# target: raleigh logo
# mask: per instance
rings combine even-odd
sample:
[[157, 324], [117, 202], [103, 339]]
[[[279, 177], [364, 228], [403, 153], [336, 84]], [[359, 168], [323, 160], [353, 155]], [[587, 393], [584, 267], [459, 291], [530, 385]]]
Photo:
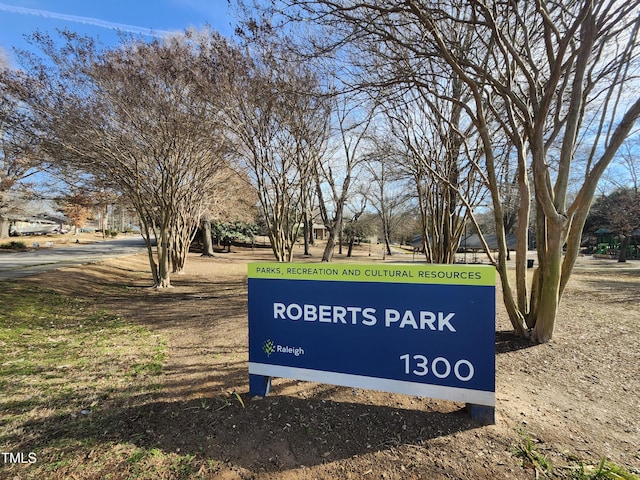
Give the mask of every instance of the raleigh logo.
[[275, 350], [275, 345], [272, 340], [269, 339], [264, 342], [262, 347], [263, 351], [267, 354], [267, 357], [271, 357], [270, 356]]
[[297, 356], [304, 355], [304, 349], [300, 347], [282, 346], [284, 345], [275, 344], [270, 338], [264, 342], [262, 346], [262, 349], [266, 354], [269, 358], [271, 354], [275, 353], [292, 354], [297, 357]]

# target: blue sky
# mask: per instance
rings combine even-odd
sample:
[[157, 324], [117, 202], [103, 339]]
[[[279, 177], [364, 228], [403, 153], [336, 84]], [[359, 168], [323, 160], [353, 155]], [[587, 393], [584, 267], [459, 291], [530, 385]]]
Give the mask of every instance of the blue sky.
[[191, 26], [202, 27], [207, 23], [224, 35], [232, 35], [235, 22], [227, 0], [115, 0], [103, 1], [59, 0], [0, 0], [0, 46], [12, 60], [12, 47], [25, 48], [24, 36], [38, 30], [55, 34], [55, 30], [66, 28], [84, 34], [99, 38], [102, 43], [109, 45], [117, 42], [117, 29], [129, 33], [148, 35], [152, 31], [158, 34], [175, 31], [181, 31]]

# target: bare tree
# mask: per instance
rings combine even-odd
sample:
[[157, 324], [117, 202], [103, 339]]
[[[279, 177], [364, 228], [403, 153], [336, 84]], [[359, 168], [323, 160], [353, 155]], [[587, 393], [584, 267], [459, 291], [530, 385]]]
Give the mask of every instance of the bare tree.
[[[31, 75], [17, 79], [17, 89], [41, 119], [39, 127], [45, 135], [43, 142], [52, 158], [111, 182], [128, 196], [141, 221], [154, 282], [157, 287], [170, 287], [170, 271], [181, 272], [188, 247], [204, 208], [203, 201], [212, 188], [213, 172], [224, 163], [226, 143], [219, 111], [226, 102], [217, 102], [208, 94], [223, 62], [219, 59], [231, 49], [228, 43], [212, 32], [207, 43], [184, 36], [148, 43], [129, 38], [116, 48], [100, 51], [91, 39], [63, 31], [65, 45], [58, 49], [50, 38], [36, 34], [34, 42], [41, 47], [46, 59], [31, 58]], [[212, 55], [202, 52], [208, 49], [218, 54], [218, 63], [211, 62]]]
[[460, 104], [442, 98], [446, 96], [459, 102], [465, 102], [459, 86], [449, 78], [441, 77], [438, 94], [434, 85], [427, 90], [419, 86], [414, 93], [408, 92], [401, 96], [387, 100], [384, 112], [392, 135], [397, 139], [394, 146], [400, 168], [413, 184], [422, 223], [422, 245], [427, 261], [437, 263], [453, 263], [464, 229], [464, 225], [474, 206], [480, 204], [486, 191], [482, 185], [482, 176], [477, 168], [482, 151], [479, 147], [472, 123], [463, 114]]
[[402, 206], [407, 204], [412, 197], [407, 191], [405, 180], [402, 170], [405, 158], [391, 141], [383, 137], [373, 139], [373, 148], [368, 154], [364, 168], [367, 173], [366, 181], [370, 182], [369, 188], [365, 191], [372, 209], [378, 214], [380, 222], [385, 255], [392, 255], [391, 244], [391, 238], [396, 214]]
[[0, 57], [0, 238], [6, 238], [9, 234], [9, 219], [7, 215], [25, 213], [20, 211], [20, 198], [27, 198], [32, 196], [33, 192], [29, 179], [47, 166], [40, 153], [35, 140], [33, 118], [28, 109], [21, 103], [19, 98], [12, 92], [7, 83], [15, 74], [3, 62]]
[[640, 135], [636, 131], [625, 141], [620, 150], [620, 154], [616, 157], [610, 166], [605, 172], [602, 183], [599, 187], [603, 194], [606, 194], [613, 190], [627, 187], [632, 189], [636, 192], [640, 190], [640, 158], [637, 153], [640, 142]]
[[309, 200], [309, 189], [312, 165], [320, 156], [326, 142], [328, 110], [319, 89], [318, 79], [312, 69], [295, 61], [279, 48], [272, 39], [261, 37], [257, 46], [252, 44], [253, 59], [237, 66], [237, 74], [228, 81], [237, 103], [227, 110], [228, 120], [233, 131], [238, 155], [245, 163], [255, 186], [274, 255], [277, 261], [292, 261], [295, 243], [303, 230], [304, 215], [303, 211]]
[[[598, 181], [640, 115], [640, 99], [633, 94], [638, 53], [639, 2], [576, 0], [560, 2], [526, 0], [517, 2], [468, 1], [342, 2], [318, 0], [288, 4], [279, 12], [291, 20], [303, 19], [328, 26], [333, 33], [325, 37], [331, 42], [341, 33], [340, 42], [322, 45], [325, 49], [363, 38], [382, 43], [405, 57], [441, 59], [469, 90], [471, 101], [462, 105], [478, 132], [484, 155], [483, 168], [491, 194], [499, 251], [497, 263], [507, 310], [516, 333], [544, 343], [552, 338], [558, 306], [577, 257], [581, 233]], [[492, 128], [496, 121], [514, 148], [517, 163], [518, 209], [516, 264], [516, 291], [512, 288], [506, 265], [507, 252], [502, 201], [498, 179], [500, 151], [496, 150]], [[526, 253], [531, 203], [536, 207], [536, 231], [539, 268], [534, 276], [529, 296], [526, 278]], [[582, 168], [582, 182], [574, 196], [569, 198], [569, 179], [578, 167]], [[574, 163], [575, 152], [580, 146], [590, 152], [585, 162]], [[417, 85], [423, 78], [410, 71]], [[530, 174], [535, 188], [530, 185]]]
[[358, 169], [366, 158], [364, 149], [369, 127], [374, 117], [374, 110], [363, 105], [344, 95], [337, 95], [333, 97], [335, 101], [333, 135], [333, 151], [313, 164], [313, 170], [321, 218], [328, 233], [328, 237], [323, 254], [322, 261], [327, 263], [332, 260], [336, 244], [340, 243], [345, 206], [352, 191]]
[[368, 232], [367, 225], [360, 221], [361, 217], [365, 214], [368, 204], [368, 197], [369, 187], [363, 185], [358, 192], [350, 197], [350, 201], [346, 208], [349, 213], [343, 229], [348, 245], [347, 257], [350, 258], [352, 255], [355, 243], [361, 241], [365, 236], [370, 236], [370, 232]]
[[[439, 55], [427, 54], [418, 47], [412, 50], [393, 42], [381, 41], [373, 35], [356, 35], [354, 50], [350, 57], [356, 64], [348, 70], [355, 71], [354, 88], [366, 90], [380, 105], [389, 130], [400, 144], [395, 155], [402, 160], [401, 165], [414, 184], [422, 221], [423, 250], [428, 262], [449, 263], [454, 261], [467, 216], [486, 191], [481, 184], [482, 177], [477, 167], [482, 153], [474, 124], [464, 107], [471, 99], [470, 89]], [[454, 31], [460, 54], [464, 54], [473, 41], [473, 29], [467, 26]]]
[[[465, 55], [463, 64], [453, 44], [442, 36], [440, 10], [427, 11], [415, 2], [410, 2], [410, 11], [434, 37], [434, 47], [467, 84], [473, 93], [475, 107], [474, 118], [482, 139], [500, 249], [498, 263], [507, 309], [514, 327], [522, 336], [531, 333], [532, 340], [546, 342], [552, 337], [558, 305], [577, 256], [583, 225], [599, 178], [640, 114], [640, 100], [623, 98], [623, 87], [628, 78], [628, 64], [635, 56], [635, 39], [638, 24], [637, 3], [632, 1], [623, 7], [615, 2], [576, 1], [561, 4], [525, 2], [509, 5], [473, 4], [458, 16], [456, 23], [467, 25], [474, 23], [478, 45], [477, 60], [470, 62]], [[503, 207], [496, 175], [496, 149], [488, 127], [488, 117], [495, 117], [517, 151], [519, 200], [517, 256], [516, 260], [517, 298], [513, 299], [506, 269], [506, 246], [503, 221]], [[525, 258], [530, 201], [529, 168], [534, 179], [536, 208], [538, 258], [540, 266], [534, 277], [530, 301], [526, 301]], [[584, 182], [574, 201], [570, 202], [567, 194], [575, 151], [580, 142], [589, 142], [593, 151], [584, 171]], [[629, 107], [625, 115], [621, 115], [611, 106], [623, 102]], [[626, 35], [627, 46], [618, 43]], [[595, 123], [596, 136], [589, 135]], [[563, 246], [566, 242], [567, 251], [563, 259]], [[618, 125], [613, 130], [604, 125]]]
[[328, 140], [331, 132], [330, 128], [331, 108], [329, 99], [321, 90], [319, 84], [313, 84], [310, 89], [304, 92], [297, 92], [288, 98], [290, 113], [288, 124], [295, 147], [295, 153], [296, 163], [305, 174], [300, 185], [301, 218], [303, 242], [305, 255], [310, 255], [309, 244], [314, 241], [313, 234], [313, 214], [315, 201], [319, 201], [317, 192], [312, 179], [317, 166], [326, 156]]
[[202, 233], [203, 255], [211, 257], [214, 255], [211, 224], [215, 222], [229, 221], [249, 223], [255, 222], [257, 213], [258, 195], [246, 172], [240, 168], [229, 168], [220, 169], [214, 173], [217, 178], [213, 194], [209, 196], [201, 220], [200, 228]]

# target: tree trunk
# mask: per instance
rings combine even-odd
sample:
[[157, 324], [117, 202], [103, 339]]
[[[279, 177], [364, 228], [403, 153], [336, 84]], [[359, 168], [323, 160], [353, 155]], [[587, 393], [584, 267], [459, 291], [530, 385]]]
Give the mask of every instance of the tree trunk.
[[313, 217], [312, 219], [310, 215], [308, 221], [308, 242], [310, 246], [314, 246], [315, 244], [315, 235], [313, 227]]
[[282, 235], [280, 231], [274, 231], [271, 226], [268, 230], [268, 234], [271, 246], [272, 251], [277, 262], [284, 262], [285, 260], [284, 242], [282, 239]]
[[303, 220], [304, 223], [303, 226], [304, 253], [305, 256], [310, 256], [309, 248], [310, 244], [310, 238], [313, 229], [311, 225], [310, 227], [310, 222], [309, 218], [310, 216], [307, 210], [305, 209]]
[[393, 252], [392, 253], [389, 237], [388, 232], [385, 232], [385, 249], [386, 255], [391, 256], [392, 256]]
[[158, 280], [155, 286], [158, 288], [171, 288], [170, 277], [170, 269], [171, 265], [170, 256], [171, 252], [169, 242], [169, 235], [168, 228], [163, 227], [161, 231], [160, 239], [157, 240], [158, 244], [157, 246], [158, 266]]
[[529, 335], [528, 331], [525, 327], [525, 320], [524, 316], [517, 306], [509, 280], [507, 265], [505, 259], [507, 253], [503, 252], [498, 254], [498, 263], [496, 267], [503, 292], [503, 300], [511, 323], [514, 329], [516, 335], [523, 338], [527, 338]]
[[0, 239], [8, 238], [9, 236], [9, 220], [4, 217], [0, 217]]
[[562, 229], [563, 226], [561, 221], [554, 222], [547, 219], [547, 240], [544, 265], [540, 267], [541, 271], [539, 273], [540, 277], [539, 302], [537, 311], [534, 319], [535, 323], [532, 332], [532, 340], [539, 343], [544, 343], [552, 339], [560, 296], [560, 288], [562, 257], [563, 238]]
[[628, 250], [629, 242], [630, 244], [631, 235], [625, 235], [620, 245], [620, 249], [618, 259], [618, 263], [622, 263], [626, 262], [627, 258]]
[[331, 262], [334, 253], [336, 242], [339, 238], [339, 233], [342, 228], [342, 209], [339, 207], [337, 212], [331, 225], [327, 227], [329, 233], [329, 237], [322, 256], [322, 262]]
[[347, 256], [347, 258], [351, 258], [352, 254], [352, 252], [355, 240], [355, 237], [352, 237], [349, 242]]
[[391, 246], [390, 245], [389, 230], [389, 226], [387, 222], [386, 215], [384, 215], [383, 218], [383, 231], [384, 241], [385, 255], [392, 256]]
[[102, 212], [101, 227], [102, 225], [101, 231], [102, 229], [102, 238], [105, 239], [106, 237], [106, 233], [108, 221], [108, 211], [106, 205], [104, 209]]
[[286, 247], [287, 261], [287, 262], [291, 262], [293, 261], [294, 253], [295, 242], [288, 242]]
[[203, 251], [202, 256], [210, 257], [214, 256], [213, 244], [212, 240], [211, 227], [211, 223], [210, 219], [208, 215], [204, 215], [201, 222], [201, 231], [203, 247]]
[[329, 237], [327, 243], [323, 252], [322, 262], [331, 262], [334, 252], [336, 241], [336, 233], [335, 228], [329, 229]]
[[149, 239], [145, 236], [145, 242], [147, 245], [147, 252], [151, 271], [153, 280], [154, 286], [160, 283], [158, 270], [158, 266], [154, 258], [153, 252], [153, 248]]
[[524, 152], [524, 145], [519, 150], [519, 157], [517, 177], [519, 196], [518, 217], [516, 231], [517, 242], [515, 255], [516, 271], [516, 286], [517, 304], [519, 309], [526, 318], [530, 310], [527, 305], [527, 269], [528, 233], [531, 203], [531, 191], [526, 169], [526, 160]]

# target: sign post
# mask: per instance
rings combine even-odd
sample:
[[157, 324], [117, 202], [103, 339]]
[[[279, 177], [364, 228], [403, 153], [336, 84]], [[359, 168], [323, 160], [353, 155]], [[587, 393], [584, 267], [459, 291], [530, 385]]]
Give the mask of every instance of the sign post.
[[250, 395], [264, 396], [269, 392], [271, 377], [280, 377], [465, 402], [472, 417], [485, 424], [495, 423], [495, 268], [488, 266], [468, 265], [314, 264], [254, 263], [249, 265], [249, 357]]

